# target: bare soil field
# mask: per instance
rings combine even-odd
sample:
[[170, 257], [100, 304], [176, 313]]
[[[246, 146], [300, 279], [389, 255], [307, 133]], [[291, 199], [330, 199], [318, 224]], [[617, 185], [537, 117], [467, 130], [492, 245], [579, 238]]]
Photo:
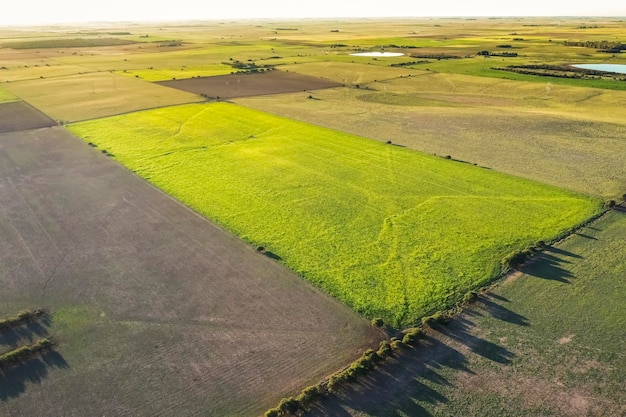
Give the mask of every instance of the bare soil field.
[[0, 104], [0, 133], [5, 133], [23, 130], [34, 129], [53, 126], [57, 123], [47, 116], [23, 101], [16, 101], [14, 102], [4, 103]]
[[292, 395], [355, 359], [363, 350], [376, 344], [383, 336], [352, 311], [318, 291], [271, 259], [203, 218], [110, 160], [102, 150], [89, 147], [59, 127], [0, 134], [0, 318], [27, 308], [47, 308], [51, 314], [51, 322], [0, 334], [0, 351], [4, 352], [44, 334], [56, 340], [55, 352], [2, 372], [0, 380], [0, 416], [74, 416], [97, 415], [134, 416], [257, 416], [286, 395]]
[[203, 94], [209, 97], [222, 99], [286, 93], [292, 92], [314, 90], [338, 87], [342, 84], [323, 79], [284, 71], [271, 71], [262, 73], [236, 74], [221, 76], [196, 78], [158, 82], [159, 84], [198, 94]]

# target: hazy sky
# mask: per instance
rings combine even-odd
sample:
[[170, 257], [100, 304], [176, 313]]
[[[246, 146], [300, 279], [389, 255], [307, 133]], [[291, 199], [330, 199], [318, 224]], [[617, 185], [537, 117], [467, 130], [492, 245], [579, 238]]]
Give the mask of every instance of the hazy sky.
[[128, 0], [5, 0], [0, 15], [0, 25], [15, 25], [70, 22], [172, 20], [206, 19], [320, 17], [457, 16], [626, 16], [626, 0], [580, 1], [564, 0], [475, 1], [461, 0], [390, 0], [384, 1], [296, 0]]

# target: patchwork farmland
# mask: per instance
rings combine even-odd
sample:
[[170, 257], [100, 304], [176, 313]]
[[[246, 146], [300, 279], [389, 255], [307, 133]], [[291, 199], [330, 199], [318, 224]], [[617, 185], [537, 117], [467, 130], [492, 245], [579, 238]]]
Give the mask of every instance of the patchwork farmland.
[[[0, 329], [0, 357], [11, 358], [35, 345], [28, 357], [0, 367], [0, 415], [243, 416], [300, 414], [321, 415], [439, 415], [445, 402], [451, 414], [494, 415], [509, 403], [512, 415], [610, 415], [622, 413], [619, 372], [577, 372], [595, 342], [599, 353], [584, 364], [604, 370], [623, 369], [620, 315], [597, 314], [591, 305], [620, 306], [624, 247], [617, 244], [622, 213], [614, 210], [592, 224], [586, 223], [623, 199], [626, 188], [626, 128], [620, 110], [626, 99], [623, 82], [615, 77], [566, 78], [501, 70], [508, 65], [524, 65], [538, 61], [555, 66], [610, 57], [592, 46], [623, 32], [623, 21], [605, 20], [595, 27], [584, 19], [545, 19], [338, 21], [242, 22], [100, 27], [0, 28], [0, 323], [15, 323]], [[558, 390], [537, 373], [542, 392], [507, 387], [504, 378], [481, 394], [470, 388], [493, 379], [494, 365], [502, 375], [563, 365], [556, 374], [569, 386]], [[597, 327], [596, 331], [560, 335], [573, 359], [563, 362], [561, 350], [553, 347], [544, 307], [560, 293], [550, 317], [564, 329]], [[427, 318], [477, 295], [480, 302], [444, 328]], [[363, 358], [385, 357], [355, 381], [331, 389], [342, 369], [362, 371]], [[528, 275], [487, 292], [480, 290], [518, 266]], [[424, 322], [425, 340], [408, 346], [393, 338], [413, 331]], [[399, 57], [355, 57], [349, 53], [382, 50], [405, 53]], [[583, 310], [595, 313], [594, 324], [565, 319]], [[22, 311], [43, 311], [37, 320], [10, 321]], [[595, 402], [566, 407], [566, 399], [583, 397]], [[534, 263], [518, 265], [541, 248], [545, 250]], [[579, 237], [549, 246], [574, 230]], [[529, 322], [532, 330], [518, 337], [519, 326]], [[624, 60], [618, 51], [608, 59], [614, 64]], [[314, 405], [301, 399], [317, 392]]]

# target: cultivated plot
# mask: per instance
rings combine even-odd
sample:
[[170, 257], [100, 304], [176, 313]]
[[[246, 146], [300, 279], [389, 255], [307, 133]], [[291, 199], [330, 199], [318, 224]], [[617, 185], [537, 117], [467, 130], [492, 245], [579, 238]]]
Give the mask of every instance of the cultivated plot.
[[52, 322], [0, 335], [0, 352], [39, 334], [55, 338], [57, 358], [45, 357], [2, 371], [0, 416], [114, 415], [119, 416], [178, 416], [182, 415], [243, 416], [259, 415], [285, 395], [291, 395], [350, 362], [366, 348], [376, 344], [381, 337], [363, 318], [314, 288], [264, 254], [247, 245], [143, 181], [108, 158], [100, 150], [89, 147], [59, 127], [0, 134], [0, 285], [0, 318], [26, 308], [48, 308]]
[[294, 92], [330, 88], [340, 86], [340, 84], [331, 81], [299, 74], [280, 71], [271, 71], [262, 73], [238, 74], [167, 81], [159, 82], [158, 84], [210, 97], [225, 98], [243, 97]]
[[100, 72], [78, 75], [20, 81], [4, 84], [4, 88], [24, 100], [28, 102], [55, 120], [64, 121], [73, 121], [89, 119], [113, 115], [144, 109], [186, 103], [202, 101], [201, 97], [197, 95], [143, 81], [106, 72]]
[[0, 134], [9, 132], [55, 126], [56, 122], [47, 116], [23, 101], [14, 101], [0, 104]]
[[281, 257], [286, 265], [368, 317], [379, 316], [396, 326], [408, 325], [423, 315], [446, 306], [469, 289], [485, 283], [499, 273], [501, 259], [535, 241], [551, 239], [597, 212], [602, 203], [595, 199], [466, 164], [427, 155], [225, 103], [215, 103], [154, 110], [70, 125], [71, 131], [115, 155], [119, 162], [185, 203], [254, 244], [264, 247]]

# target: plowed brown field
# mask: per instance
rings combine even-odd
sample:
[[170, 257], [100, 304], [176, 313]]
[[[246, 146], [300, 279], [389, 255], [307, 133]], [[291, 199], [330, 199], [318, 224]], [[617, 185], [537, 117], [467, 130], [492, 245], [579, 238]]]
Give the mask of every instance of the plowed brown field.
[[272, 71], [263, 73], [235, 74], [220, 76], [195, 78], [180, 80], [163, 81], [158, 84], [198, 94], [203, 94], [212, 98], [232, 98], [295, 92], [338, 87], [341, 84], [324, 79], [293, 73], [281, 71]]
[[0, 133], [5, 133], [23, 130], [33, 129], [45, 127], [50, 127], [56, 125], [55, 121], [23, 101], [14, 101], [0, 104]]
[[58, 356], [54, 361], [36, 360], [0, 373], [0, 416], [114, 415], [119, 416], [253, 416], [276, 404], [284, 395], [292, 395], [355, 359], [365, 348], [375, 345], [382, 336], [347, 307], [327, 297], [265, 255], [232, 236], [110, 160], [100, 150], [89, 147], [59, 127], [0, 134], [0, 318], [25, 308], [49, 308], [53, 320], [49, 326], [37, 329], [25, 327], [12, 334], [0, 334], [0, 353], [44, 333], [55, 338]]

